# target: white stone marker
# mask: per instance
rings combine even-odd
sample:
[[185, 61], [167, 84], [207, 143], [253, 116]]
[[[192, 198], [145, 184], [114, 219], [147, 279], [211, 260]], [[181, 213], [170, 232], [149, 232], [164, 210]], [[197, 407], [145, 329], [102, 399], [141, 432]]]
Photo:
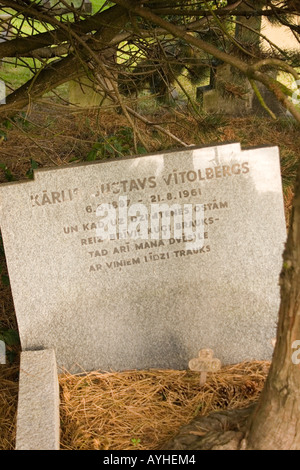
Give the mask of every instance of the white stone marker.
[[54, 350], [41, 350], [37, 351], [27, 351], [21, 353], [19, 388], [17, 419], [16, 446], [16, 450], [59, 450], [59, 429], [60, 425], [59, 416], [59, 389], [56, 360]]
[[221, 367], [221, 361], [218, 359], [213, 357], [214, 355], [213, 351], [208, 348], [206, 349], [201, 349], [199, 352], [198, 357], [190, 360], [188, 365], [190, 370], [200, 372], [200, 386], [204, 385], [206, 381], [208, 372], [214, 372], [218, 371]]

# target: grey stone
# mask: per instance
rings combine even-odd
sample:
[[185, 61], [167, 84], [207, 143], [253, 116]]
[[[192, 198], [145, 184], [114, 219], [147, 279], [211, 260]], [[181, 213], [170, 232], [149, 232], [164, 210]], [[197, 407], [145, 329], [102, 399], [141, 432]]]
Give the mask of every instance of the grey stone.
[[[6, 102], [6, 88], [5, 84], [1, 79], [0, 82], [0, 104], [5, 104]], [[0, 63], [0, 68], [1, 66], [1, 61]]]
[[[197, 88], [197, 99], [202, 109], [208, 113], [215, 113], [235, 116], [256, 115], [266, 117], [270, 116], [269, 112], [262, 106], [247, 77], [228, 64], [223, 63], [219, 63], [216, 68], [211, 69], [214, 73], [209, 85]], [[262, 18], [250, 14], [249, 17], [243, 16], [241, 17], [237, 16], [237, 22], [235, 28], [235, 39], [251, 54], [256, 55], [261, 49], [265, 49], [262, 43], [262, 39], [260, 35]], [[286, 117], [286, 110], [279, 102], [275, 95], [259, 82], [254, 82], [264, 102], [270, 111], [278, 117]], [[238, 9], [253, 11], [253, 6], [242, 4]], [[273, 70], [268, 72], [270, 76], [276, 80], [278, 72]], [[282, 49], [282, 41], [280, 41], [280, 46]], [[267, 33], [263, 31], [264, 35]]]
[[0, 365], [6, 364], [6, 346], [4, 341], [0, 340]]
[[[54, 347], [60, 371], [65, 368], [72, 372], [87, 370], [111, 370], [162, 368], [186, 369], [189, 361], [202, 348], [212, 348], [219, 359], [226, 364], [251, 359], [270, 359], [273, 351], [271, 341], [275, 334], [280, 299], [278, 282], [286, 233], [278, 147], [240, 151], [239, 143], [214, 147], [188, 149], [154, 155], [69, 166], [64, 168], [36, 170], [34, 180], [0, 185], [0, 220], [13, 296], [23, 350]], [[187, 239], [154, 240], [151, 233], [142, 240], [124, 239], [100, 241], [98, 235], [101, 219], [95, 208], [103, 203], [119, 203], [119, 196], [127, 196], [131, 210], [133, 203], [144, 203], [149, 210], [150, 203], [193, 204], [205, 204], [205, 211], [197, 230], [204, 227], [204, 246], [193, 252]]]
[[[8, 40], [13, 36], [12, 31], [12, 25], [11, 21], [13, 17], [9, 14], [0, 14], [0, 43], [4, 42]], [[0, 100], [0, 104], [5, 104], [5, 100], [2, 98], [5, 97], [5, 87], [1, 86], [1, 84], [5, 83], [0, 80]], [[0, 67], [1, 69], [3, 63], [1, 59], [0, 62]]]
[[56, 360], [54, 350], [40, 350], [38, 351], [27, 351], [21, 353], [19, 388], [17, 419], [16, 446], [16, 450], [59, 450], [59, 389]]
[[84, 77], [76, 81], [74, 80], [69, 82], [69, 99], [70, 105], [74, 106], [83, 107], [91, 107], [108, 106], [112, 104], [112, 102], [106, 94], [98, 89], [97, 91], [97, 86], [96, 82], [92, 79], [88, 77]]
[[[270, 116], [259, 101], [248, 80], [242, 75], [238, 73], [228, 64], [224, 64], [217, 67], [215, 77], [214, 86], [209, 85], [204, 87], [197, 88], [197, 99], [202, 109], [207, 113], [215, 114], [215, 113], [234, 116], [239, 116], [254, 115], [266, 117]], [[255, 83], [264, 102], [271, 111], [278, 117], [286, 117], [286, 109], [279, 103], [274, 94], [259, 82]], [[277, 73], [273, 74], [273, 78], [276, 79]]]
[[82, 8], [85, 13], [92, 13], [92, 2], [89, 0], [84, 0]]
[[0, 34], [1, 42], [8, 40], [12, 35], [12, 26], [11, 21], [13, 17], [11, 14], [0, 14]]

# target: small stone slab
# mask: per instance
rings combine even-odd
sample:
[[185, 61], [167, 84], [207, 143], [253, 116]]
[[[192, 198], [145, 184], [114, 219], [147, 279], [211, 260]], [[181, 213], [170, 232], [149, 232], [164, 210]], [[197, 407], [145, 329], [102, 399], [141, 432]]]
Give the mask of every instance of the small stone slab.
[[0, 341], [0, 365], [6, 364], [6, 349], [5, 342], [1, 340]]
[[22, 352], [21, 356], [17, 421], [16, 444], [16, 450], [59, 450], [59, 389], [56, 360], [54, 350], [50, 349], [48, 350], [30, 351]]
[[190, 370], [200, 372], [200, 385], [202, 385], [206, 382], [207, 372], [215, 372], [221, 368], [221, 362], [218, 358], [213, 358], [214, 354], [212, 349], [206, 348], [208, 349], [201, 349], [197, 358], [194, 358], [189, 361], [189, 366]]

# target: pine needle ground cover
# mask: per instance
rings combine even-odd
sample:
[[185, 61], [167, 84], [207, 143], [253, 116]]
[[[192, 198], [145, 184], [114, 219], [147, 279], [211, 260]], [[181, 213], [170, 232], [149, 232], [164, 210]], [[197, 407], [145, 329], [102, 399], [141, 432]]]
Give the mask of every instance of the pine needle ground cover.
[[[113, 372], [104, 373], [96, 372], [80, 375], [65, 374], [60, 376], [61, 449], [68, 450], [156, 450], [162, 448], [164, 444], [178, 432], [180, 428], [197, 416], [208, 414], [213, 411], [245, 407], [256, 401], [263, 387], [270, 363], [262, 361], [253, 361], [224, 367], [215, 374], [209, 374], [206, 384], [200, 388], [198, 373], [184, 370], [156, 370]], [[0, 367], [0, 450], [14, 450], [18, 386], [18, 367]]]

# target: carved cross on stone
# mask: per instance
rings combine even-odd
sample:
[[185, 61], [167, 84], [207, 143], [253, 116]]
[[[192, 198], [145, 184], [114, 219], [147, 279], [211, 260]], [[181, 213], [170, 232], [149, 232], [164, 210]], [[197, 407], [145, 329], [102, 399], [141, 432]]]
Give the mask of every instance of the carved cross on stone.
[[221, 362], [218, 358], [213, 358], [213, 350], [209, 349], [200, 349], [198, 357], [190, 360], [188, 365], [189, 365], [190, 370], [200, 372], [200, 386], [204, 385], [206, 381], [207, 372], [215, 372], [221, 368]]

